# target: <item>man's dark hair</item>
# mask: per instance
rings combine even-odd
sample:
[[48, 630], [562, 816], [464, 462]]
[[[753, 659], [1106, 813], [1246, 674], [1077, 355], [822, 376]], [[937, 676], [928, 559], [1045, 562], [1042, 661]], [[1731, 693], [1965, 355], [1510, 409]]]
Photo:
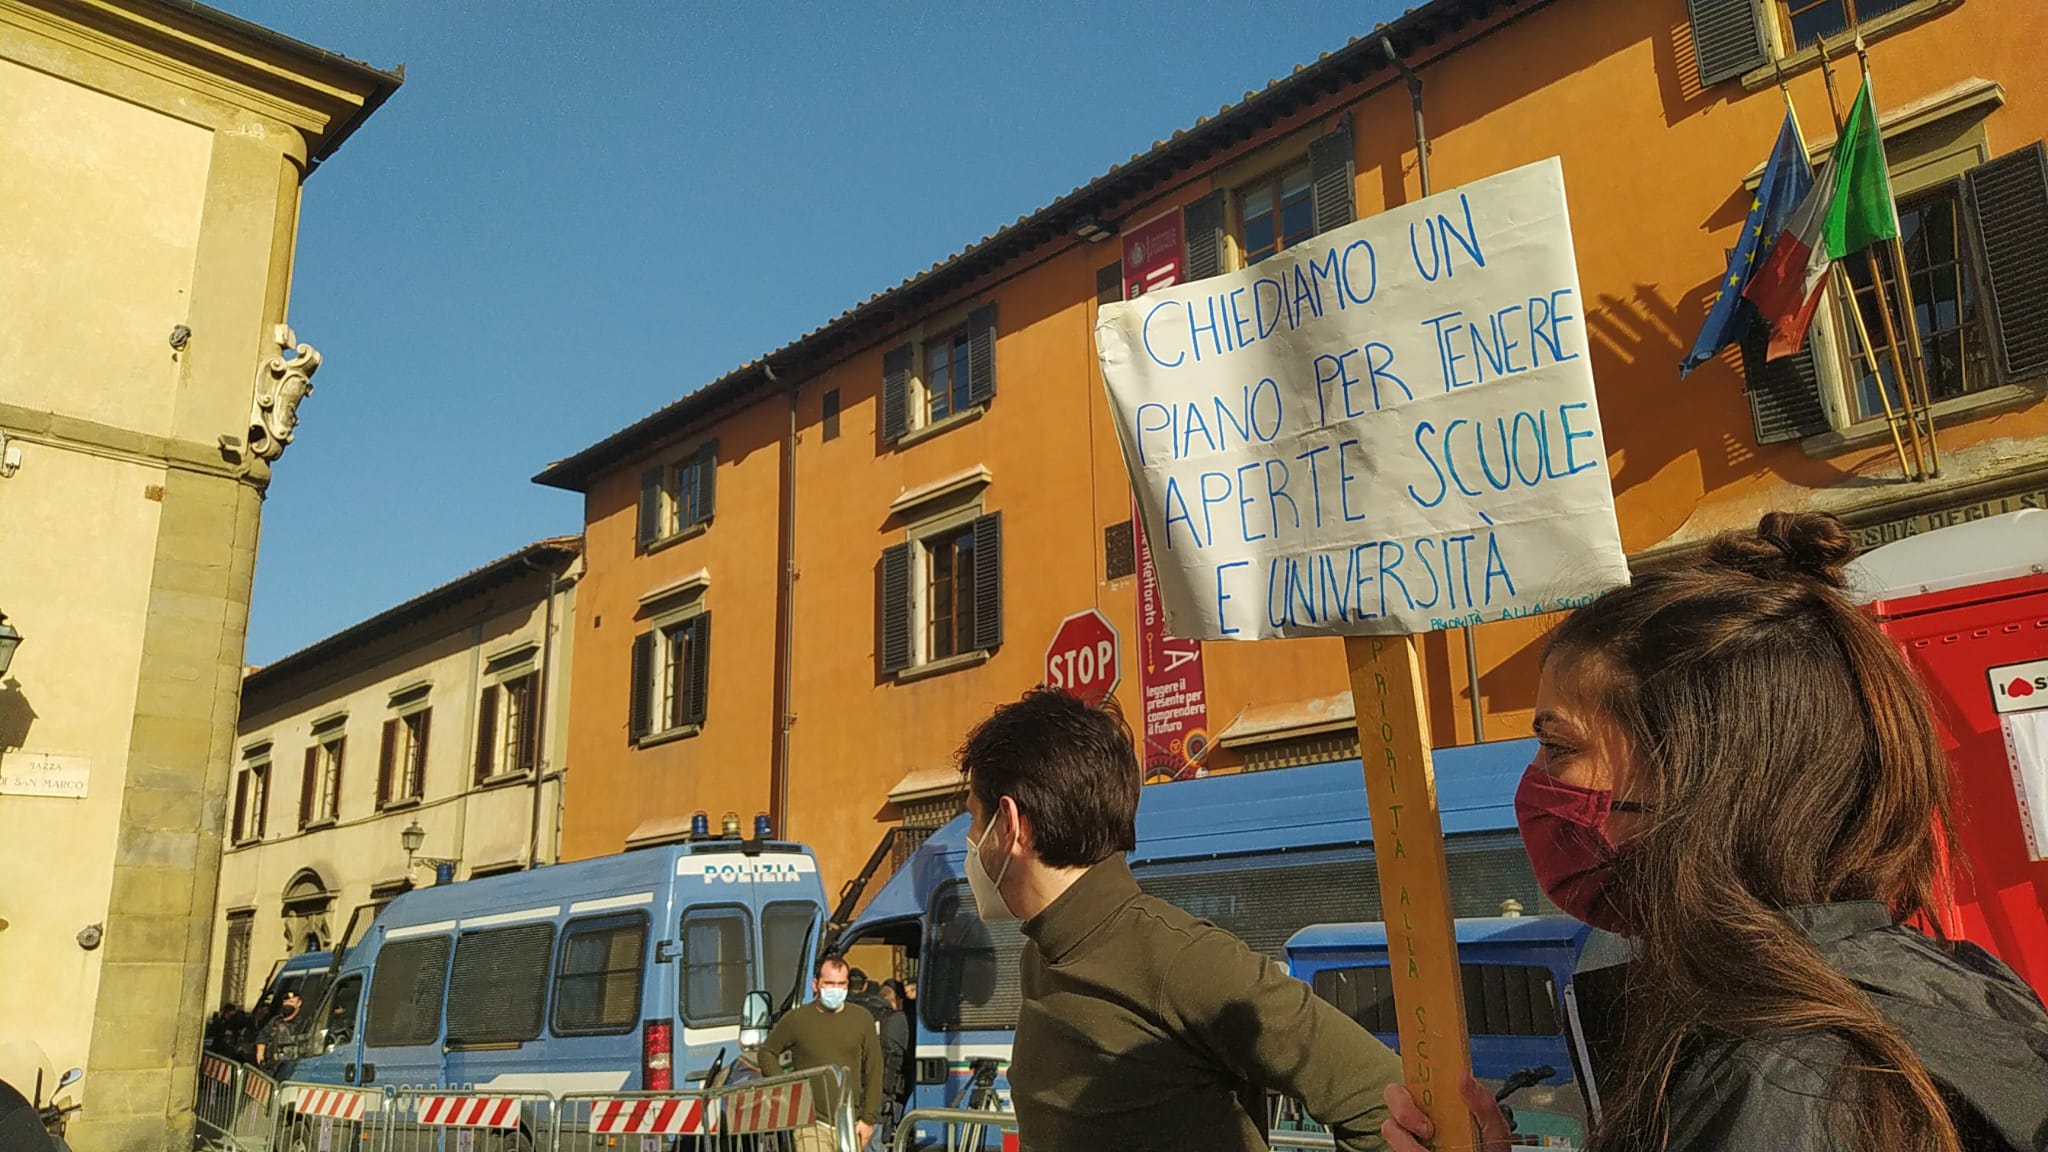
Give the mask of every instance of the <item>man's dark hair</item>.
[[[814, 965], [814, 978], [821, 978], [826, 967], [831, 966], [847, 967], [847, 962], [842, 955], [832, 952], [820, 954]], [[851, 989], [851, 981], [849, 977], [849, 986]]]
[[1112, 697], [1093, 707], [1063, 692], [1041, 687], [1027, 692], [1019, 701], [999, 707], [970, 733], [958, 756], [971, 790], [992, 818], [1002, 796], [1009, 796], [1034, 825], [1036, 856], [1051, 867], [1084, 867], [1135, 847], [1135, 816], [1142, 778], [1130, 731]]
[[865, 990], [868, 984], [868, 978], [865, 972], [859, 967], [849, 968], [849, 989], [856, 993]]

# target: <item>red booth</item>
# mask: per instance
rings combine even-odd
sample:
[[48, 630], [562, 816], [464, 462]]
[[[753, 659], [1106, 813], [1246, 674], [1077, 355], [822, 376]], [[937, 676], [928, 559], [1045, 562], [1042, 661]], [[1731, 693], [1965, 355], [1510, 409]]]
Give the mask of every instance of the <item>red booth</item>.
[[1857, 561], [1850, 576], [1856, 589], [1926, 683], [1953, 763], [1960, 866], [1953, 869], [1956, 904], [1944, 921], [1948, 930], [1992, 950], [2040, 991], [2048, 991], [2048, 510], [2032, 509], [1939, 529], [1877, 548]]

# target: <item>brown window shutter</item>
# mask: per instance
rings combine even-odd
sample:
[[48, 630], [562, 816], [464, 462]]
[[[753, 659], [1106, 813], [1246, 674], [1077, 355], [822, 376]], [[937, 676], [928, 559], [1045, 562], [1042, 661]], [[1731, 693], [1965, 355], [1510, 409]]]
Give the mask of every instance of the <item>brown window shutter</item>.
[[687, 641], [683, 724], [702, 725], [707, 717], [710, 613], [706, 611], [690, 622]]
[[2048, 375], [2048, 261], [2043, 254], [2048, 251], [2048, 145], [2039, 141], [1976, 168], [1967, 175], [1968, 202], [1983, 255], [1993, 318], [1991, 329], [1998, 362], [2006, 384], [2019, 384]]
[[424, 779], [432, 708], [427, 708], [418, 713], [418, 729], [413, 760], [407, 767], [408, 772], [406, 797], [416, 799], [424, 796]]
[[651, 631], [637, 635], [632, 648], [629, 723], [629, 739], [636, 741], [651, 733], [654, 683], [654, 648], [657, 635]]
[[1708, 88], [1768, 63], [1769, 56], [1755, 0], [1688, 0], [1687, 6], [1699, 83], [1702, 88]]
[[997, 512], [980, 517], [973, 522], [974, 566], [973, 612], [974, 616], [974, 648], [993, 651], [1002, 644], [1003, 622], [1002, 612], [1001, 513]]
[[913, 355], [911, 343], [904, 343], [884, 354], [882, 366], [883, 377], [881, 402], [882, 410], [882, 439], [892, 444], [909, 431], [909, 385]]
[[643, 549], [662, 535], [662, 511], [663, 481], [666, 471], [664, 467], [654, 467], [643, 472], [641, 480], [641, 492], [638, 510], [638, 543]]
[[480, 700], [477, 749], [474, 776], [479, 782], [493, 773], [493, 748], [497, 735], [496, 731], [499, 691], [497, 684], [484, 687]]
[[377, 806], [381, 807], [389, 803], [393, 797], [394, 773], [396, 769], [396, 746], [402, 721], [394, 718], [385, 720], [382, 729], [376, 797]]
[[985, 405], [992, 400], [996, 385], [995, 357], [997, 306], [993, 302], [971, 311], [967, 323], [969, 347], [969, 400], [970, 404]]
[[1746, 394], [1752, 409], [1757, 444], [1762, 445], [1792, 441], [1827, 432], [1829, 428], [1819, 377], [1810, 338], [1794, 355], [1776, 360], [1767, 359], [1768, 329], [1759, 322], [1753, 325], [1741, 345], [1746, 382]]
[[1223, 270], [1225, 214], [1223, 190], [1217, 189], [1208, 195], [1187, 205], [1184, 210], [1184, 228], [1186, 255], [1186, 280], [1196, 280], [1219, 275]]
[[331, 788], [325, 817], [338, 820], [345, 759], [346, 736], [334, 740], [334, 753], [331, 777]]
[[1356, 219], [1355, 210], [1352, 131], [1348, 117], [1337, 130], [1314, 140], [1309, 148], [1314, 226], [1319, 234], [1350, 224]]
[[1120, 301], [1124, 298], [1123, 275], [1123, 266], [1120, 260], [1098, 268], [1096, 276], [1097, 296], [1097, 306]]
[[299, 813], [298, 826], [302, 829], [311, 823], [313, 818], [312, 812], [316, 788], [316, 777], [319, 749], [317, 744], [306, 748]]
[[251, 791], [254, 785], [254, 769], [245, 767], [240, 773], [236, 790], [232, 829], [233, 840], [238, 843], [247, 838], [247, 825], [246, 820]]
[[912, 626], [910, 603], [910, 562], [912, 545], [906, 542], [892, 546], [883, 552], [880, 568], [881, 590], [881, 648], [883, 673], [893, 673], [910, 666], [912, 654]]
[[267, 819], [268, 801], [272, 781], [271, 774], [273, 770], [268, 764], [261, 769], [258, 797], [255, 809], [255, 823], [252, 835], [252, 839], [260, 839], [267, 834]]
[[518, 736], [520, 762], [516, 768], [521, 771], [530, 771], [537, 767], [540, 735], [539, 698], [539, 680], [537, 672], [523, 678], [525, 687], [522, 696], [522, 705], [519, 719], [520, 729]]
[[695, 460], [695, 465], [697, 472], [696, 483], [698, 494], [697, 515], [698, 523], [712, 519], [715, 507], [715, 494], [718, 442], [714, 439], [702, 446]]

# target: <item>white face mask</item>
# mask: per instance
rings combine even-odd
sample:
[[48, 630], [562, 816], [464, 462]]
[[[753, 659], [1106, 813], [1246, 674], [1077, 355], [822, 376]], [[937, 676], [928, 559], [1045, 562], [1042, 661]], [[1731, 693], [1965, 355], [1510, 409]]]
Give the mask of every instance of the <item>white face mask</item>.
[[1008, 869], [1011, 857], [1005, 852], [1001, 869], [992, 877], [983, 863], [981, 849], [990, 839], [993, 832], [995, 819], [1001, 816], [998, 808], [981, 840], [967, 839], [966, 873], [979, 917], [985, 922], [1013, 921], [1017, 919], [1001, 893], [999, 886]]

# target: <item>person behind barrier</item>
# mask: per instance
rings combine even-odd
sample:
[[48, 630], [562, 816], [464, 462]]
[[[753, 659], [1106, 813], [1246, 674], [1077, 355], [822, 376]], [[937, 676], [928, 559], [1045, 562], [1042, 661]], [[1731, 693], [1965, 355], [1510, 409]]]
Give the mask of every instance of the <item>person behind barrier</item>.
[[302, 1005], [297, 992], [287, 992], [274, 1015], [263, 1025], [254, 1045], [254, 1063], [266, 1073], [275, 1076], [282, 1065], [295, 1056], [296, 1021]]
[[849, 969], [844, 959], [827, 953], [816, 962], [813, 985], [815, 999], [789, 1011], [774, 1026], [761, 1049], [763, 1071], [772, 1076], [780, 1069], [803, 1070], [835, 1065], [845, 1069], [854, 1100], [859, 1147], [867, 1146], [878, 1118], [881, 1100], [882, 1058], [874, 1017], [858, 1005], [848, 1003]]
[[908, 997], [903, 981], [891, 978], [880, 983], [883, 1009], [878, 1019], [882, 1060], [882, 1090], [881, 1131], [884, 1147], [892, 1146], [895, 1124], [903, 1114], [902, 1107], [908, 1096], [912, 1067], [909, 1023], [906, 1012]]
[[1112, 700], [1093, 708], [1062, 692], [1039, 688], [998, 709], [971, 732], [959, 753], [971, 818], [965, 871], [983, 921], [1022, 919], [1026, 942], [1020, 961], [1022, 999], [1008, 1076], [1023, 1149], [1055, 1152], [1094, 1148], [1182, 1152], [1263, 1149], [1264, 1090], [1299, 1098], [1344, 1149], [1380, 1148], [1383, 1087], [1401, 1077], [1400, 1061], [1368, 1032], [1230, 933], [1139, 890], [1123, 854], [1133, 849], [1141, 777], [1130, 734]]
[[[1542, 663], [1534, 724], [1541, 747], [1516, 796], [1517, 818], [1539, 882], [1566, 913], [1632, 939], [1633, 955], [1619, 984], [1619, 1041], [1599, 1089], [1605, 1112], [1591, 1137], [1595, 1149], [1666, 1148], [1691, 1152], [1809, 1148], [1939, 1152], [2048, 1148], [2048, 1011], [2011, 969], [1975, 945], [1941, 939], [1944, 846], [1954, 845], [1948, 764], [1920, 682], [1876, 623], [1844, 593], [1844, 567], [1856, 551], [1847, 529], [1831, 515], [1771, 513], [1754, 530], [1713, 540], [1700, 564], [1648, 573], [1571, 614], [1552, 636]], [[1413, 1151], [1434, 1132], [1405, 1088], [1392, 1088], [1386, 1134], [1394, 1148]], [[1463, 1093], [1492, 1150], [1509, 1147], [1509, 1130], [1490, 1094], [1467, 1079]]]

